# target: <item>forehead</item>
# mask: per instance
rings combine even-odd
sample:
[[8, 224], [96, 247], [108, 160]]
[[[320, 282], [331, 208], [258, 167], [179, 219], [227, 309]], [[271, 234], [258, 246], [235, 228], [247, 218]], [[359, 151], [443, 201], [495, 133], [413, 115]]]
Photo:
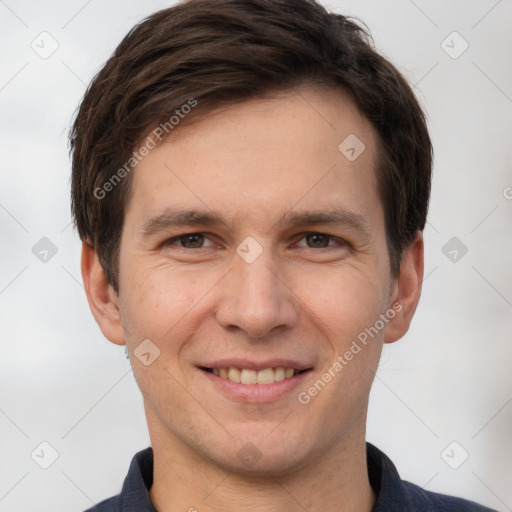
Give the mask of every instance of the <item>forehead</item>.
[[342, 206], [362, 215], [379, 205], [375, 176], [376, 152], [376, 135], [370, 122], [362, 116], [347, 94], [340, 90], [298, 89], [217, 109], [177, 128], [168, 139], [157, 146], [134, 168], [132, 196], [127, 207], [127, 216], [140, 223], [168, 208], [195, 207], [202, 210], [221, 211], [224, 217], [247, 221], [260, 219], [275, 222], [277, 215], [295, 208], [303, 208], [313, 204], [330, 209]]

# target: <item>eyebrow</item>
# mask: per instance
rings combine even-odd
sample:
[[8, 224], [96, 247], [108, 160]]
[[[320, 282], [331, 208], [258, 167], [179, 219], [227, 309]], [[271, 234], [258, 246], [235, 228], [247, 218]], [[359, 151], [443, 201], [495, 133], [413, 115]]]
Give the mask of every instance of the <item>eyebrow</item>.
[[[203, 226], [214, 227], [222, 225], [229, 227], [229, 223], [220, 215], [215, 212], [192, 209], [182, 210], [165, 209], [162, 213], [147, 220], [141, 227], [138, 232], [142, 238], [148, 238], [159, 232], [170, 228], [182, 226]], [[365, 219], [361, 214], [341, 208], [327, 210], [295, 212], [291, 211], [286, 213], [272, 227], [278, 224], [294, 227], [310, 226], [319, 225], [348, 227], [367, 235], [369, 234], [369, 227]]]

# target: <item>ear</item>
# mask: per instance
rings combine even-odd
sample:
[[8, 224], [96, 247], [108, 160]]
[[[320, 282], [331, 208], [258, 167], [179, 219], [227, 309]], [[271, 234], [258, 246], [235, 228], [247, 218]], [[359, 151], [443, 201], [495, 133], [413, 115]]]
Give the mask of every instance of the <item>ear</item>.
[[389, 343], [395, 342], [405, 335], [408, 330], [417, 306], [421, 293], [424, 269], [424, 250], [423, 237], [421, 232], [417, 231], [414, 240], [404, 252], [400, 268], [400, 272], [392, 288], [390, 305], [396, 314], [387, 326], [384, 342]]
[[92, 313], [101, 330], [105, 337], [113, 343], [120, 345], [125, 345], [125, 335], [121, 323], [121, 319], [119, 307], [119, 299], [112, 286], [108, 283], [107, 278], [94, 247], [85, 240], [82, 244], [81, 271], [88, 302]]

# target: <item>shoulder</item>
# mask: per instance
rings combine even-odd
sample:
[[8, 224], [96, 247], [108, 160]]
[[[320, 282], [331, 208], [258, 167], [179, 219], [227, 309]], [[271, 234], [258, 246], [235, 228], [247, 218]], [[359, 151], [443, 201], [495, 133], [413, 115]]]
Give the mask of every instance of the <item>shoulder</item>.
[[489, 508], [468, 500], [425, 490], [416, 485], [406, 481], [402, 481], [405, 497], [410, 511], [462, 512], [496, 512]]
[[401, 479], [396, 468], [390, 459], [381, 451], [370, 443], [367, 443], [367, 451], [368, 473], [371, 485], [377, 495], [377, 499], [372, 512], [496, 512], [491, 509], [465, 499], [437, 493], [425, 490], [417, 485]]
[[84, 512], [117, 512], [121, 510], [120, 496], [118, 495], [104, 500], [90, 508]]
[[151, 503], [149, 493], [153, 480], [153, 452], [151, 446], [137, 453], [132, 459], [128, 473], [126, 476], [120, 493], [102, 501], [85, 511], [86, 512], [117, 512], [130, 510], [135, 510], [138, 512], [156, 512]]

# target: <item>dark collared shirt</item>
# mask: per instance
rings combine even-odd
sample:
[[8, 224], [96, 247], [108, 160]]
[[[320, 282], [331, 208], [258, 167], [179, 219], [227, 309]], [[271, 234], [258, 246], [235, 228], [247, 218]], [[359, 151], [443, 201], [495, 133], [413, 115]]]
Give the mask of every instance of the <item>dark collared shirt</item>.
[[[367, 442], [367, 462], [370, 483], [377, 497], [372, 512], [497, 512], [470, 501], [427, 491], [411, 483], [401, 480], [397, 471], [390, 459], [373, 445]], [[157, 512], [151, 503], [149, 493], [153, 480], [153, 453], [152, 448], [148, 448], [134, 455], [120, 494], [116, 496], [103, 501], [85, 512]]]

